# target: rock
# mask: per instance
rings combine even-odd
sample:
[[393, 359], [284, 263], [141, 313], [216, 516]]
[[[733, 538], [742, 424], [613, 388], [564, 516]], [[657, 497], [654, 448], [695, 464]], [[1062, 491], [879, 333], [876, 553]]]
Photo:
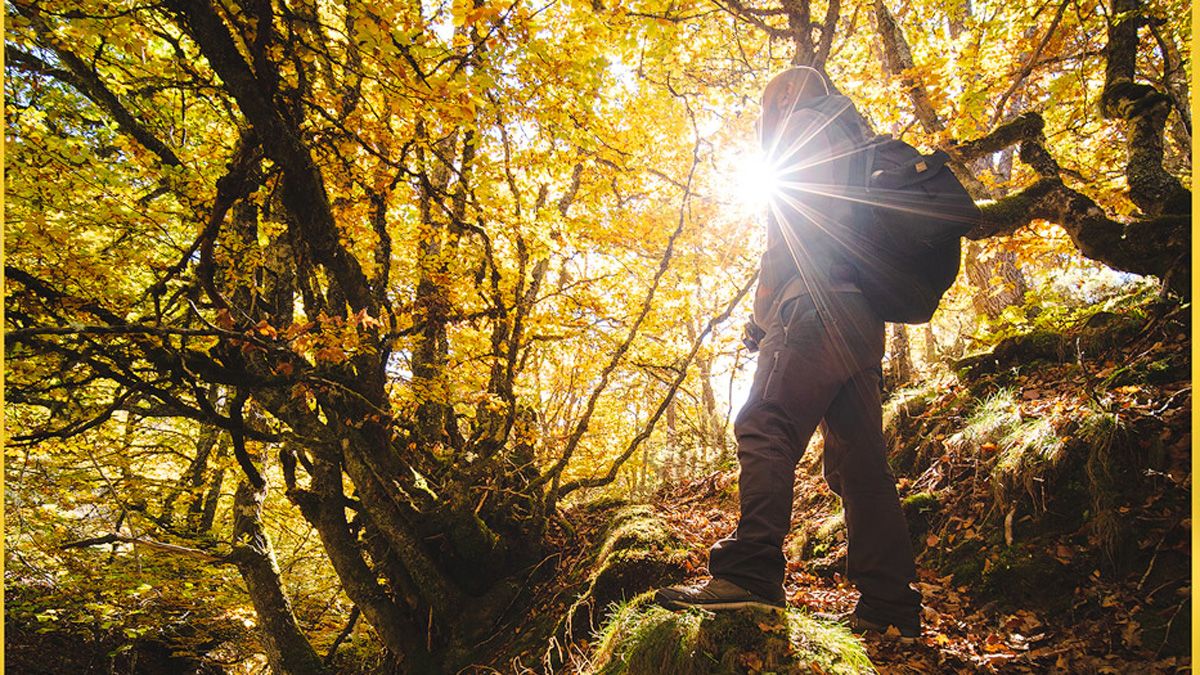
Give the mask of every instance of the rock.
[[743, 610], [719, 612], [696, 610], [673, 612], [654, 605], [649, 592], [618, 608], [602, 632], [592, 660], [596, 675], [719, 675], [752, 672], [772, 672], [780, 675], [822, 673], [869, 673], [875, 670], [861, 642], [843, 626], [818, 620], [802, 610]]

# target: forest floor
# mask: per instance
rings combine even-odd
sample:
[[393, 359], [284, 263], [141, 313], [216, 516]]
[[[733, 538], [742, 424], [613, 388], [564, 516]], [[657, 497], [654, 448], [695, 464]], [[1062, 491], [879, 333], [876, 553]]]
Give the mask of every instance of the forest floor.
[[[1185, 311], [1164, 316], [1139, 308], [1127, 313], [1099, 313], [1072, 330], [1023, 336], [1003, 342], [987, 355], [958, 362], [959, 374], [894, 393], [885, 411], [891, 454], [916, 551], [923, 604], [923, 636], [914, 644], [902, 644], [883, 636], [866, 636], [863, 644], [880, 673], [1060, 672], [1065, 673], [1166, 673], [1190, 670], [1191, 591], [1190, 330]], [[790, 605], [817, 611], [852, 610], [857, 595], [844, 578], [845, 540], [839, 503], [821, 478], [818, 441], [798, 466], [792, 532], [784, 546], [789, 560], [785, 585]], [[651, 504], [687, 553], [689, 581], [703, 581], [708, 545], [733, 530], [737, 516], [736, 470], [727, 470], [660, 493]]]

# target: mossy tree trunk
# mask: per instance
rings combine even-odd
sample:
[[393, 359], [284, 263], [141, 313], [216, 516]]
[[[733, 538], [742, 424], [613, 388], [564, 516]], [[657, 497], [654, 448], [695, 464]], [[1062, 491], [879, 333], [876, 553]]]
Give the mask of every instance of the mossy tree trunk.
[[258, 618], [259, 631], [272, 672], [284, 675], [319, 675], [327, 672], [298, 623], [285, 589], [272, 547], [263, 525], [262, 511], [267, 492], [266, 484], [255, 486], [243, 480], [235, 491], [234, 506], [234, 551], [230, 556], [245, 582]]

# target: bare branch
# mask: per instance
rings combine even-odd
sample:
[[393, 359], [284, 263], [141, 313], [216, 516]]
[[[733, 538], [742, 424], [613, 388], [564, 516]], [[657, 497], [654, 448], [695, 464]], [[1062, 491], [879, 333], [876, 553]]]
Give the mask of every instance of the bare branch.
[[194, 558], [206, 562], [218, 564], [231, 564], [230, 555], [221, 556], [201, 549], [166, 543], [139, 537], [132, 537], [114, 533], [105, 535], [66, 543], [59, 547], [64, 550], [116, 543], [126, 543]]
[[[701, 137], [696, 132], [691, 165], [681, 203], [677, 225], [670, 236], [656, 272], [639, 311], [624, 340], [615, 351], [600, 375], [599, 380], [589, 396], [583, 413], [568, 439], [561, 456], [549, 469], [530, 484], [531, 490], [558, 478], [569, 462], [587, 429], [599, 398], [606, 388], [613, 373], [637, 336], [641, 326], [651, 308], [656, 292], [673, 256], [675, 243], [685, 227], [688, 202], [692, 183], [699, 160]], [[689, 113], [695, 126], [694, 115], [689, 107]], [[550, 502], [556, 498], [551, 493]]]
[[1063, 16], [1066, 8], [1071, 0], [1063, 0], [1043, 38], [1031, 54], [1027, 56], [1023, 65], [1010, 86], [1001, 96], [996, 105], [991, 122], [992, 126], [996, 125], [1003, 117], [1007, 102], [1032, 72], [1040, 57], [1054, 35]]
[[747, 280], [721, 313], [711, 318], [693, 342], [692, 347], [680, 366], [677, 375], [670, 385], [666, 394], [644, 428], [632, 439], [626, 449], [613, 463], [603, 476], [570, 481], [562, 486], [559, 492], [560, 498], [577, 489], [599, 487], [612, 482], [616, 477], [621, 467], [652, 434], [657, 423], [667, 409], [687, 375], [689, 366], [693, 362], [703, 343], [716, 325], [726, 321], [757, 280], [759, 275], [755, 272]]

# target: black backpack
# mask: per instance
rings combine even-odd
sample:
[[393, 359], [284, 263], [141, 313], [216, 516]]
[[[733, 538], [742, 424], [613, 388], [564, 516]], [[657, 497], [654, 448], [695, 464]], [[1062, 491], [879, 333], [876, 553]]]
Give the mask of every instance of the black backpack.
[[978, 223], [981, 212], [948, 166], [949, 156], [940, 150], [925, 156], [907, 143], [883, 134], [866, 140], [862, 130], [869, 128], [843, 96], [825, 96], [808, 100], [801, 105], [831, 119], [830, 126], [847, 135], [856, 149], [848, 157], [849, 194], [856, 202], [850, 224], [843, 233], [846, 244], [842, 252], [855, 271], [857, 285], [879, 317], [888, 322], [920, 324], [929, 321], [937, 308], [941, 298], [957, 277], [961, 254], [960, 239]]

